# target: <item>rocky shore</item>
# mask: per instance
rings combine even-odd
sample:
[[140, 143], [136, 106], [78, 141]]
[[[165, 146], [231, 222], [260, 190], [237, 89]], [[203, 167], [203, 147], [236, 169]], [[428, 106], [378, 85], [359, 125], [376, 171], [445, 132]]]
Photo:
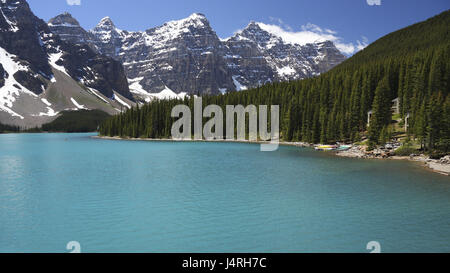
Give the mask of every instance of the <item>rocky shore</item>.
[[371, 151], [366, 151], [366, 146], [353, 146], [352, 148], [346, 151], [337, 152], [336, 155], [342, 157], [356, 158], [367, 159], [381, 159], [402, 160], [406, 160], [423, 163], [427, 167], [435, 172], [445, 175], [450, 176], [450, 155], [445, 157], [438, 160], [432, 159], [424, 155], [399, 156], [395, 156], [393, 152], [378, 149]]

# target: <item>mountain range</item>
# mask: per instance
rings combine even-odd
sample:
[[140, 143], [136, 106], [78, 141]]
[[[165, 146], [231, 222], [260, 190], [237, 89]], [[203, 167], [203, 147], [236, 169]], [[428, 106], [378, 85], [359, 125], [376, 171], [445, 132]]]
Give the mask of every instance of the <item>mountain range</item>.
[[161, 26], [142, 31], [128, 31], [117, 28], [109, 17], [103, 18], [96, 27], [88, 31], [82, 28], [77, 20], [68, 13], [61, 14], [46, 22], [36, 17], [25, 0], [1, 0], [0, 8], [0, 123], [27, 127], [38, 126], [54, 120], [61, 112], [84, 109], [98, 109], [113, 115], [138, 103], [163, 98], [179, 98], [188, 95], [217, 94], [250, 88], [272, 82], [296, 80], [315, 76], [327, 71], [347, 58], [329, 41], [302, 45], [288, 42], [261, 23], [253, 22], [230, 38], [220, 39], [203, 14], [196, 13], [182, 20], [168, 22]]
[[103, 18], [95, 28], [89, 31], [84, 30], [75, 18], [67, 12], [49, 20], [49, 28], [64, 40], [78, 44], [86, 44], [98, 52], [122, 62], [131, 85], [131, 92], [149, 101], [148, 93], [156, 93], [169, 89], [177, 93], [198, 94], [216, 94], [234, 90], [238, 91], [276, 81], [290, 81], [315, 76], [327, 71], [344, 60], [345, 56], [329, 41], [302, 45], [286, 42], [262, 23], [252, 22], [245, 28], [228, 39], [220, 39], [212, 28], [204, 14], [195, 13], [182, 20], [168, 22], [161, 26], [138, 32], [131, 32], [118, 29], [109, 17]]

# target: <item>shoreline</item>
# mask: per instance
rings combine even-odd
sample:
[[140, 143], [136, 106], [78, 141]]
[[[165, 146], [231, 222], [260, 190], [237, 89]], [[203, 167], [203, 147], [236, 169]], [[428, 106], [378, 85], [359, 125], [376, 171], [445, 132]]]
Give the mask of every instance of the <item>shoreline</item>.
[[[352, 158], [386, 160], [401, 160], [419, 163], [428, 170], [441, 175], [450, 176], [450, 163], [440, 163], [440, 161], [431, 159], [423, 155], [415, 156], [396, 156], [382, 157], [372, 156], [363, 151], [356, 146], [353, 146], [350, 150], [346, 151], [333, 152], [332, 154], [337, 157]], [[141, 138], [123, 138], [119, 137], [97, 136], [91, 136], [91, 138], [109, 140], [132, 141], [162, 142], [201, 142], [224, 143], [232, 143], [255, 144], [268, 144], [271, 142], [257, 141], [222, 140], [185, 140], [163, 139]], [[310, 148], [316, 147], [313, 144], [301, 142], [279, 142], [279, 146], [286, 146]]]
[[[183, 142], [187, 143], [192, 142], [218, 143], [233, 143], [254, 144], [270, 144], [270, 142], [260, 141], [251, 141], [229, 140], [183, 140], [165, 139], [143, 138], [123, 138], [119, 137], [97, 136], [91, 136], [91, 138], [98, 139], [112, 140], [131, 141], [137, 141], [160, 142]], [[310, 148], [314, 147], [314, 145], [302, 142], [279, 142], [278, 144], [281, 146], [285, 146], [306, 147]]]
[[450, 176], [450, 156], [446, 156], [440, 160], [431, 159], [423, 154], [419, 155], [411, 156], [384, 156], [366, 152], [361, 146], [353, 146], [350, 150], [338, 152], [335, 154], [340, 157], [353, 158], [367, 159], [390, 160], [403, 160], [422, 164], [426, 169], [445, 176]]

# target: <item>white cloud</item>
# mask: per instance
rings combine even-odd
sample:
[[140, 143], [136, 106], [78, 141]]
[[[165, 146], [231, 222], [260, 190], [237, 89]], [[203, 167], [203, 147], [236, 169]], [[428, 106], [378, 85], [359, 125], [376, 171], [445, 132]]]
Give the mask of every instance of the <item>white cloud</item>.
[[81, 5], [81, 0], [66, 0], [67, 4], [71, 6], [77, 5], [77, 6]]
[[356, 44], [352, 43], [343, 43], [339, 41], [334, 41], [335, 44], [338, 49], [343, 53], [347, 55], [352, 55], [356, 53], [357, 52], [362, 50], [368, 46], [368, 39], [364, 36], [362, 36], [361, 39], [356, 41]]
[[366, 0], [368, 5], [373, 6], [375, 5], [380, 6], [381, 4], [381, 0]]
[[347, 55], [351, 55], [365, 48], [368, 44], [368, 39], [362, 35], [361, 39], [353, 43], [351, 42], [346, 43], [341, 37], [337, 36], [337, 32], [330, 29], [324, 29], [314, 24], [310, 23], [302, 26], [300, 31], [295, 31], [281, 20], [276, 18], [270, 18], [270, 20], [279, 23], [278, 25], [259, 23], [259, 26], [263, 29], [281, 38], [287, 43], [303, 45], [310, 43], [329, 41], [332, 41], [341, 52]]
[[363, 36], [362, 37], [362, 41], [359, 41], [358, 39], [357, 44], [357, 48], [359, 52], [361, 50], [368, 46], [369, 42], [367, 37]]

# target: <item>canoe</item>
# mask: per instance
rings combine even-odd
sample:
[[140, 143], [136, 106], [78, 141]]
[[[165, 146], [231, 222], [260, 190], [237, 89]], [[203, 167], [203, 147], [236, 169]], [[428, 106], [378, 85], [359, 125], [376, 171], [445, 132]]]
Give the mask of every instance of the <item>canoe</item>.
[[333, 145], [319, 145], [321, 146], [317, 146], [316, 149], [316, 150], [323, 151], [332, 151], [337, 149], [337, 146]]
[[340, 151], [346, 151], [352, 148], [352, 146], [350, 145], [342, 145], [338, 147], [337, 150]]

